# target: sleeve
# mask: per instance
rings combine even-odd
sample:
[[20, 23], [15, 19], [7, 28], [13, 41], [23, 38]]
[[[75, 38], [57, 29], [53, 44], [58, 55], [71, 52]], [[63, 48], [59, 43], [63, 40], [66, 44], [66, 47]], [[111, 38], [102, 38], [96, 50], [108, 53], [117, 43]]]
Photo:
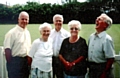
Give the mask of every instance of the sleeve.
[[37, 40], [33, 41], [31, 48], [28, 54], [29, 57], [33, 58], [34, 54], [36, 53], [37, 49], [38, 46], [36, 45], [38, 45], [36, 41]]
[[112, 39], [106, 39], [105, 44], [104, 42], [103, 48], [105, 55], [106, 58], [114, 58], [115, 56], [114, 46], [113, 43]]
[[12, 47], [14, 44], [15, 35], [13, 38], [13, 34], [9, 32], [5, 35], [4, 44], [3, 42], [4, 48], [4, 49], [8, 48], [12, 49]]

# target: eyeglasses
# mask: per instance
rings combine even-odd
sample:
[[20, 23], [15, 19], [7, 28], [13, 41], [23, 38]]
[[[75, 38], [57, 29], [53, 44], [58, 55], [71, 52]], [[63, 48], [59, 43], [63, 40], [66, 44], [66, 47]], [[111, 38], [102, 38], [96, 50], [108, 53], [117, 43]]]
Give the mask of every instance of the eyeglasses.
[[78, 28], [77, 28], [70, 28], [70, 30], [75, 30], [73, 29], [78, 30]]

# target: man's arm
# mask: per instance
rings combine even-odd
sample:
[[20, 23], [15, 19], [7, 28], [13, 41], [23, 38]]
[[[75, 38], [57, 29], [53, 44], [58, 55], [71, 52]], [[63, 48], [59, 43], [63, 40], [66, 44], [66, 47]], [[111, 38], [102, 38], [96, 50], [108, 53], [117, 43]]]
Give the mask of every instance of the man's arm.
[[112, 65], [114, 62], [114, 58], [111, 58], [107, 59], [107, 61], [106, 67], [103, 71], [102, 76], [101, 74], [100, 78], [107, 78], [106, 75], [107, 71], [109, 71], [109, 70], [112, 66]]
[[111, 67], [114, 62], [114, 58], [110, 58], [106, 60], [108, 61], [107, 62], [106, 67], [104, 71], [108, 71]]
[[5, 53], [6, 61], [9, 63], [10, 62], [12, 57], [11, 50], [12, 49], [7, 48], [5, 49]]
[[31, 66], [32, 60], [33, 59], [29, 56], [27, 56], [28, 64], [30, 66]]

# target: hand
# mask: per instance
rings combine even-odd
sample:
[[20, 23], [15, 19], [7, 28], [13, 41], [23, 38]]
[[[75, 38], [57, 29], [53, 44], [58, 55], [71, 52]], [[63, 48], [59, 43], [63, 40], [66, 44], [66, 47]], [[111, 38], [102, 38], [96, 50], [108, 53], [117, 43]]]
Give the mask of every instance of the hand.
[[61, 54], [60, 53], [59, 57], [64, 66], [65, 66], [66, 70], [70, 70], [74, 64], [75, 63], [71, 63], [65, 60]]
[[12, 56], [8, 55], [10, 54], [5, 54], [6, 58], [6, 60], [9, 64], [11, 62]]
[[28, 65], [31, 66], [32, 60], [32, 58], [28, 56], [27, 55]]
[[66, 69], [66, 70], [70, 70], [72, 66], [73, 65], [69, 62], [65, 62], [64, 65]]
[[73, 66], [76, 64], [73, 62], [70, 64]]
[[107, 72], [103, 72], [100, 77], [101, 78], [107, 78], [106, 73]]

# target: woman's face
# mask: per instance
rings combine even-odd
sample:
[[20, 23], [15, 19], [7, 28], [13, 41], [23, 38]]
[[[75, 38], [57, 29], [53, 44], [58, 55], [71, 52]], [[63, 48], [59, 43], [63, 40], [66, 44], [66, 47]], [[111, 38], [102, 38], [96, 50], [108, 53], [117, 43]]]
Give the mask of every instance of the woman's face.
[[78, 36], [80, 29], [79, 30], [78, 25], [75, 24], [71, 26], [70, 29], [71, 36]]
[[50, 34], [51, 29], [48, 27], [44, 27], [43, 29], [42, 27], [41, 33], [42, 39], [46, 41], [48, 38]]

